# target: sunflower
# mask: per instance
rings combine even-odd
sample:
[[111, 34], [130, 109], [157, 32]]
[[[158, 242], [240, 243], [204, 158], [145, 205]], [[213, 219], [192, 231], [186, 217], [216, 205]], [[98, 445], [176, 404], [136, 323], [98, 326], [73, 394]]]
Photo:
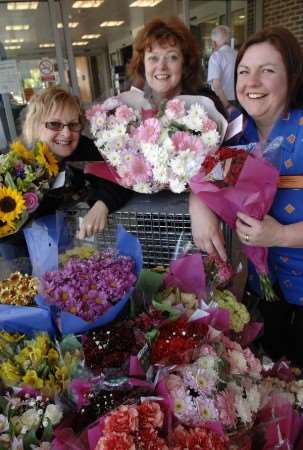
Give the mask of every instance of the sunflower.
[[20, 140], [18, 140], [13, 143], [10, 146], [11, 151], [13, 151], [24, 160], [33, 160], [34, 158], [34, 156], [31, 151], [28, 150]]
[[0, 221], [0, 238], [4, 237], [10, 234], [15, 231], [13, 224], [8, 223], [1, 220]]
[[5, 223], [10, 223], [19, 217], [26, 208], [26, 205], [22, 194], [15, 190], [9, 187], [0, 187], [0, 220]]
[[47, 146], [45, 143], [39, 142], [37, 145], [38, 153], [36, 157], [37, 161], [44, 167], [46, 168], [50, 176], [56, 176], [58, 173], [58, 164], [56, 159], [54, 155], [49, 151]]

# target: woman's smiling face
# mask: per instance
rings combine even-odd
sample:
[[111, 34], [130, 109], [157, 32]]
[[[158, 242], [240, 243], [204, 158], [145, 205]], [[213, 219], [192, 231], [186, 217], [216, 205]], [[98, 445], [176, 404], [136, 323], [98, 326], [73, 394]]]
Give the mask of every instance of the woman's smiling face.
[[245, 110], [255, 121], [257, 125], [270, 127], [282, 116], [285, 111], [287, 103], [288, 87], [288, 82], [286, 69], [281, 55], [274, 46], [267, 42], [252, 45], [246, 50], [237, 68], [237, 77], [236, 90], [238, 101]]
[[155, 95], [161, 98], [167, 98], [169, 99], [181, 93], [181, 86], [183, 70], [183, 57], [181, 49], [178, 44], [171, 46], [173, 45], [168, 44], [164, 46], [161, 46], [155, 41], [151, 49], [145, 51], [144, 58], [145, 74], [146, 80]]
[[51, 122], [57, 122], [63, 124], [79, 123], [79, 115], [78, 111], [74, 111], [70, 108], [58, 109], [51, 112], [47, 118], [40, 124], [38, 132], [38, 139], [46, 143], [54, 154], [60, 158], [65, 158], [71, 155], [78, 145], [80, 137], [80, 131], [71, 131], [68, 126], [64, 126], [63, 129], [58, 131], [47, 128], [45, 124]]

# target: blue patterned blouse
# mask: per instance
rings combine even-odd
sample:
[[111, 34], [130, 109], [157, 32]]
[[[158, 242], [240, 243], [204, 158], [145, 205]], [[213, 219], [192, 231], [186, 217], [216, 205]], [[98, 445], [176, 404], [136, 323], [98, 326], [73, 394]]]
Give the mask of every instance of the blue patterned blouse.
[[[303, 248], [293, 248], [271, 247], [269, 250], [269, 265], [273, 283], [278, 281], [285, 299], [290, 303], [303, 305]], [[268, 140], [271, 141], [277, 137], [283, 136], [280, 175], [286, 176], [299, 175], [303, 175], [303, 109], [297, 109], [292, 111], [285, 117], [277, 121], [270, 134]], [[269, 214], [283, 224], [292, 224], [303, 220], [303, 189], [279, 188]], [[259, 141], [256, 125], [250, 117], [246, 124], [243, 134], [240, 139], [240, 144], [246, 144]], [[258, 290], [258, 283], [256, 274], [250, 266], [250, 272], [249, 279], [255, 289]]]

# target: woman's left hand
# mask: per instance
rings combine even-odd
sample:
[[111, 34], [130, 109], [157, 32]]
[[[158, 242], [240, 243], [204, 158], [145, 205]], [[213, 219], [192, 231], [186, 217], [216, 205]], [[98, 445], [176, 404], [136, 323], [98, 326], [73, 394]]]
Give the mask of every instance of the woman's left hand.
[[238, 212], [237, 216], [236, 227], [236, 232], [241, 242], [246, 245], [259, 246], [265, 247], [280, 246], [281, 244], [281, 237], [283, 229], [283, 225], [281, 224], [271, 216], [267, 215], [262, 220], [258, 220], [251, 217], [243, 213]]
[[104, 202], [98, 200], [85, 216], [79, 231], [77, 235], [78, 239], [83, 239], [103, 230], [107, 223], [108, 209]]

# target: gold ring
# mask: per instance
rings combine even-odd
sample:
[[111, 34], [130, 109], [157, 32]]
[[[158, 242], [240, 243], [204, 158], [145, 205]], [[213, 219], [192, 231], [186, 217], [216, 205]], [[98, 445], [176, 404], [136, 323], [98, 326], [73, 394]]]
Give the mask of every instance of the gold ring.
[[249, 242], [249, 238], [248, 234], [244, 234], [246, 235], [244, 237], [246, 242]]

